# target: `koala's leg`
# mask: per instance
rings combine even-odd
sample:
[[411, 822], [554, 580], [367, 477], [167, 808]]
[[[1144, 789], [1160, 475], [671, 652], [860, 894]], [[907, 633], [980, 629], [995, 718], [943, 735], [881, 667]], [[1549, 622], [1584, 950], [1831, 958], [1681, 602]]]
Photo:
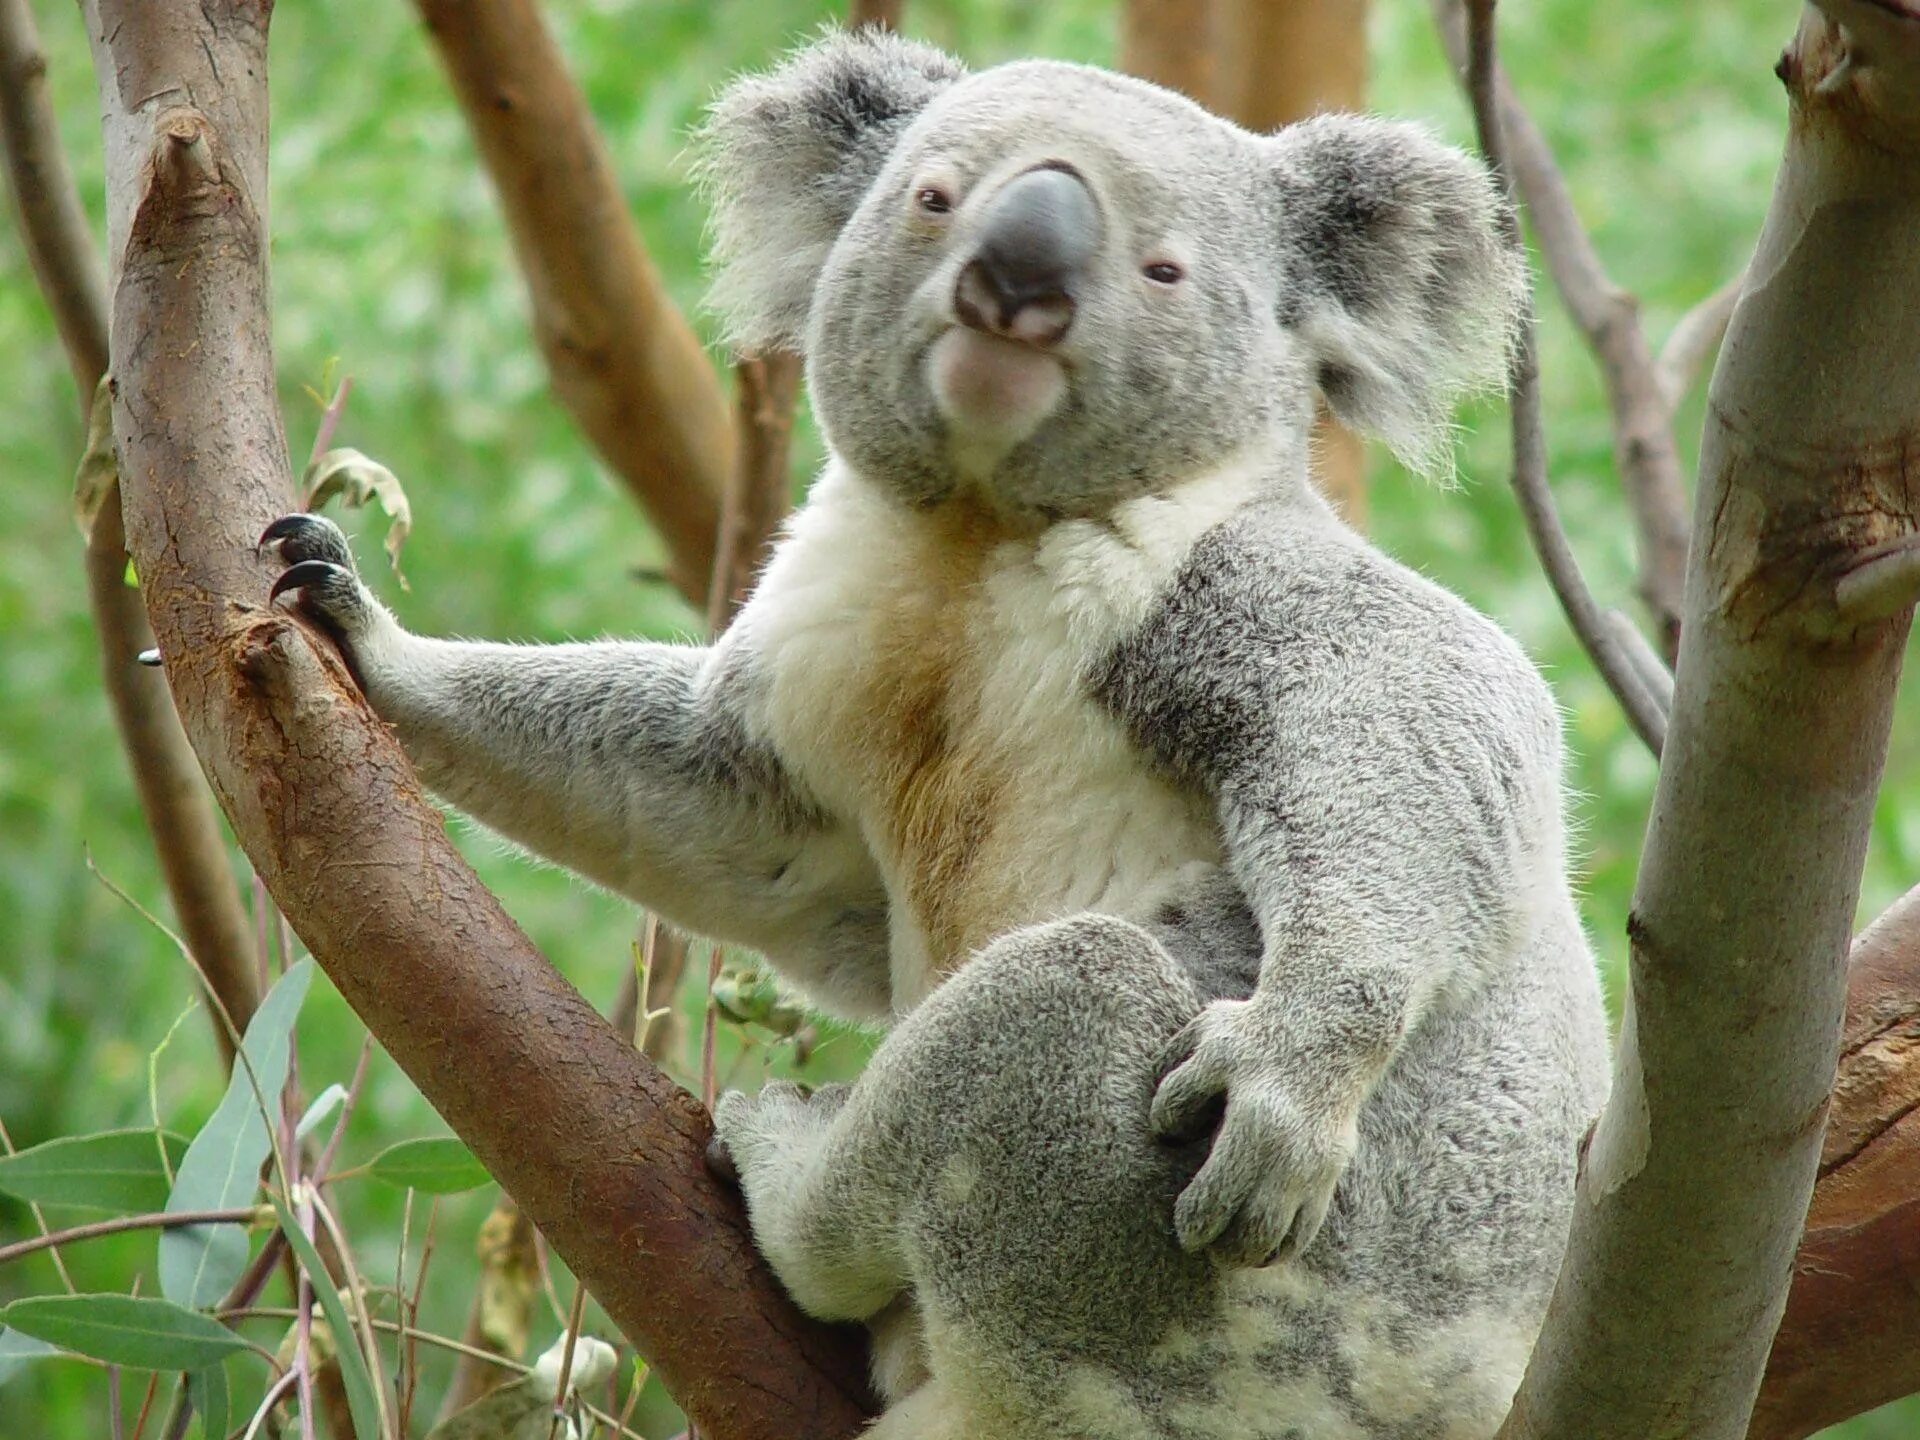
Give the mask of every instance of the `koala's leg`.
[[[987, 948], [905, 1019], [852, 1088], [808, 1101], [787, 1087], [757, 1100], [729, 1096], [715, 1116], [720, 1140], [734, 1157], [762, 1251], [803, 1307], [826, 1318], [868, 1319], [908, 1288], [925, 1316], [931, 1381], [967, 1407], [973, 1433], [1025, 1433], [1081, 1356], [1124, 1370], [1176, 1325], [1203, 1319], [1217, 1303], [1212, 1262], [1181, 1252], [1170, 1224], [1174, 1198], [1204, 1158], [1204, 1141], [1177, 1146], [1152, 1140], [1147, 1117], [1169, 1041], [1199, 1008], [1200, 996], [1189, 976], [1146, 931], [1110, 917], [1084, 916], [1018, 931]], [[966, 1381], [983, 1363], [1017, 1373], [982, 1389]]]
[[408, 633], [359, 580], [345, 535], [325, 517], [301, 514], [276, 522], [263, 537], [289, 564], [273, 592], [290, 592], [335, 635], [374, 709], [392, 726], [424, 780], [443, 798], [526, 847], [660, 911], [685, 927], [766, 950], [847, 1009], [885, 1013], [885, 992], [850, 996], [834, 974], [864, 970], [885, 986], [885, 905], [881, 884], [858, 838], [811, 807], [768, 749], [754, 742], [742, 710], [754, 680], [753, 657], [740, 648], [628, 643], [505, 645], [431, 639]]

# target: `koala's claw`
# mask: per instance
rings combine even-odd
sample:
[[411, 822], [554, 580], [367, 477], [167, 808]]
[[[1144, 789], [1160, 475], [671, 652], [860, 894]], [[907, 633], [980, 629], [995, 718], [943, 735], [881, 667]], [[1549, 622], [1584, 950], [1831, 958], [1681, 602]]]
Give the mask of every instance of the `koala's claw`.
[[284, 516], [265, 528], [257, 544], [262, 552], [272, 547], [287, 566], [270, 587], [268, 604], [287, 594], [296, 594], [300, 609], [323, 624], [347, 650], [350, 664], [364, 658], [356, 653], [360, 646], [347, 643], [365, 641], [379, 626], [385, 613], [360, 580], [348, 539], [332, 520], [305, 512]]
[[337, 525], [326, 517], [306, 512], [295, 512], [275, 520], [262, 532], [256, 547], [263, 552], [269, 545], [278, 545], [281, 557], [293, 563], [310, 560], [325, 560], [353, 571], [355, 565], [349, 541]]
[[277, 578], [269, 592], [269, 603], [291, 590], [326, 587], [352, 578], [353, 573], [330, 561], [320, 560], [305, 560], [292, 565]]

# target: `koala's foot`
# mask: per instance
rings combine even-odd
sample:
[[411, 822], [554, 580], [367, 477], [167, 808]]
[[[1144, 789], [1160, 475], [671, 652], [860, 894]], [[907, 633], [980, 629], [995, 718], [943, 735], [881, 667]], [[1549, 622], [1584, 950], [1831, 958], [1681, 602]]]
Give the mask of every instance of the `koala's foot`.
[[284, 594], [295, 593], [301, 610], [322, 624], [351, 650], [353, 641], [371, 631], [386, 616], [382, 607], [360, 579], [348, 539], [331, 519], [302, 511], [282, 517], [267, 527], [258, 543], [262, 551], [273, 546], [289, 566], [275, 581], [269, 593], [270, 603]]
[[1311, 1243], [1326, 1218], [1337, 1185], [1357, 1146], [1357, 1108], [1332, 1099], [1328, 1084], [1274, 1035], [1259, 1001], [1224, 1000], [1206, 1006], [1174, 1043], [1174, 1058], [1182, 1060], [1162, 1081], [1152, 1104], [1151, 1124], [1162, 1138], [1191, 1138], [1218, 1121], [1208, 1158], [1180, 1196], [1175, 1209], [1175, 1228], [1181, 1246], [1189, 1252], [1207, 1251], [1225, 1265], [1259, 1266], [1294, 1257]]
[[782, 1163], [795, 1160], [819, 1138], [845, 1102], [851, 1087], [839, 1083], [813, 1090], [791, 1081], [769, 1081], [756, 1096], [731, 1091], [717, 1100], [714, 1113], [715, 1132], [707, 1152], [708, 1164], [717, 1174], [739, 1185], [751, 1195], [755, 1180]]

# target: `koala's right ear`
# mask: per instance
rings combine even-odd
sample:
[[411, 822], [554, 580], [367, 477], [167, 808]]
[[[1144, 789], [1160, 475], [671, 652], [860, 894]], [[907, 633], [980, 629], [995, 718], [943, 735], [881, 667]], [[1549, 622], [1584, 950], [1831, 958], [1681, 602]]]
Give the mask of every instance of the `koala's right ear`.
[[874, 27], [852, 32], [838, 30], [791, 55], [772, 72], [738, 78], [718, 97], [698, 138], [700, 179], [711, 197], [713, 253], [717, 268], [708, 303], [723, 316], [728, 341], [745, 350], [800, 348], [817, 278], [834, 240], [874, 181], [900, 135], [939, 92], [965, 75], [964, 66], [942, 52]]

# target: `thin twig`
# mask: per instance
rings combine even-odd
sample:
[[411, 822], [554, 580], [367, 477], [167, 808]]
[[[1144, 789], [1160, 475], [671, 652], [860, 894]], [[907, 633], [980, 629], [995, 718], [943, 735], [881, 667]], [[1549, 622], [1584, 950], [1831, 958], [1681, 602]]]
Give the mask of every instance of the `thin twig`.
[[563, 1347], [547, 1440], [557, 1440], [560, 1423], [564, 1417], [577, 1341], [579, 1337], [587, 1290], [576, 1278], [573, 1298], [566, 1320]]
[[169, 1229], [192, 1225], [226, 1223], [263, 1224], [271, 1215], [270, 1211], [263, 1213], [260, 1207], [232, 1207], [178, 1212], [157, 1212], [111, 1218], [43, 1234], [0, 1247], [0, 1266], [43, 1250], [113, 1234], [145, 1229]]
[[[1536, 550], [1574, 631], [1626, 713], [1630, 724], [1657, 756], [1665, 740], [1666, 718], [1612, 633], [1586, 585], [1558, 516], [1548, 481], [1534, 320], [1530, 308], [1523, 317], [1510, 383], [1513, 459], [1512, 483]], [[1468, 82], [1481, 148], [1510, 199], [1514, 196], [1513, 178], [1504, 147], [1501, 112], [1495, 89], [1493, 0], [1466, 0], [1468, 23]]]
[[[1612, 418], [1615, 465], [1635, 523], [1640, 572], [1639, 587], [1668, 657], [1676, 652], [1690, 532], [1688, 492], [1673, 429], [1673, 407], [1660, 380], [1634, 297], [1612, 280], [1580, 221], [1550, 146], [1496, 63], [1481, 83], [1482, 95], [1471, 96], [1476, 109], [1497, 115], [1503, 138], [1503, 164], [1509, 185], [1521, 197], [1555, 287], [1600, 364]], [[1470, 69], [1469, 42], [1461, 17], [1470, 0], [1433, 0], [1440, 33], [1458, 69]]]
[[363, 1329], [362, 1339], [378, 1413], [378, 1423], [382, 1435], [391, 1433], [392, 1418], [387, 1403], [387, 1390], [384, 1366], [366, 1302], [365, 1290], [361, 1284], [350, 1248], [340, 1222], [323, 1197], [313, 1190], [314, 1211], [328, 1232], [345, 1273], [346, 1287], [356, 1323]]
[[1744, 270], [1692, 307], [1675, 324], [1659, 353], [1655, 367], [1662, 392], [1670, 408], [1678, 408], [1724, 336], [1744, 287], [1746, 275]]
[[146, 1422], [149, 1417], [153, 1401], [157, 1393], [159, 1374], [155, 1372], [150, 1374], [132, 1432], [132, 1440], [141, 1440]]

